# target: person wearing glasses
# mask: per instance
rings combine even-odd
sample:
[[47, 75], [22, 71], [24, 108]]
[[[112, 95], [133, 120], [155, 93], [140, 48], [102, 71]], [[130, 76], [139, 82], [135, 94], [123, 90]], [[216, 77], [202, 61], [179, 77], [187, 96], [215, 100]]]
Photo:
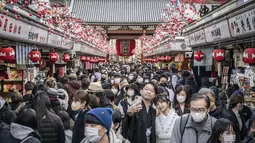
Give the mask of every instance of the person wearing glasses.
[[212, 134], [212, 129], [217, 119], [216, 119], [208, 114], [210, 106], [210, 101], [209, 97], [203, 94], [197, 93], [193, 94], [190, 100], [190, 112], [191, 113], [182, 115], [181, 117], [176, 120], [173, 130], [170, 142], [173, 143], [207, 143]]

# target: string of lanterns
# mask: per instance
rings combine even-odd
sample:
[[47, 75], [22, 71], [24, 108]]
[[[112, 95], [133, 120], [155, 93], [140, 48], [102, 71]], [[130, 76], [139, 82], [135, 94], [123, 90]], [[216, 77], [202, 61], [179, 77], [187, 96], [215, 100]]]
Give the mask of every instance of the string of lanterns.
[[[107, 39], [107, 35], [103, 32], [98, 31], [94, 29], [88, 25], [83, 23], [81, 19], [74, 16], [66, 4], [61, 4], [57, 3], [55, 4], [51, 4], [47, 2], [40, 2], [37, 0], [6, 0], [5, 2], [1, 0], [1, 9], [3, 10], [3, 14], [7, 16], [10, 12], [11, 13], [16, 15], [16, 19], [17, 21], [20, 17], [19, 13], [14, 9], [10, 11], [5, 9], [6, 5], [11, 5], [11, 7], [18, 7], [22, 9], [28, 9], [29, 13], [28, 14], [29, 18], [35, 15], [37, 19], [40, 19], [41, 23], [45, 25], [49, 26], [48, 32], [52, 34], [57, 27], [63, 30], [64, 32], [65, 38], [72, 38], [77, 42], [82, 40], [83, 41], [87, 41], [91, 43], [94, 47], [103, 51], [107, 53], [112, 52], [108, 49], [111, 49], [109, 45], [109, 43]], [[34, 11], [37, 13], [32, 13], [32, 11]], [[1, 18], [5, 18], [3, 15]], [[79, 24], [82, 23], [84, 24]]]

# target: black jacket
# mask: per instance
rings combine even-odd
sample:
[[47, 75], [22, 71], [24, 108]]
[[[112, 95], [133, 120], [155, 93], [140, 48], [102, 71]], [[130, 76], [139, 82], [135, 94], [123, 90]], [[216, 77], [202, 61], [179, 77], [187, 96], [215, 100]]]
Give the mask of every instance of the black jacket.
[[218, 106], [216, 109], [208, 113], [211, 115], [211, 116], [217, 119], [222, 118], [226, 118], [227, 119], [231, 118], [231, 114], [224, 108], [222, 106]]
[[73, 130], [72, 143], [79, 143], [83, 140], [85, 136], [84, 135], [84, 118], [85, 114], [89, 111], [88, 110], [84, 110], [80, 112], [77, 117], [75, 121], [74, 127]]
[[0, 143], [5, 143], [5, 141], [4, 141], [6, 137], [10, 134], [10, 131], [9, 126], [2, 121], [0, 121]]
[[231, 122], [232, 121], [233, 124], [236, 132], [237, 133], [235, 134], [240, 136], [240, 140], [243, 140], [246, 136], [248, 132], [245, 124], [244, 117], [243, 117], [241, 113], [240, 116], [240, 117], [242, 121], [242, 128], [240, 131], [239, 127], [239, 123], [237, 118], [235, 114], [232, 110], [233, 109], [228, 109], [228, 112], [232, 115], [230, 116], [232, 117], [228, 118]]
[[61, 119], [56, 115], [51, 113], [50, 119], [49, 117], [42, 119], [41, 124], [42, 125], [39, 125], [38, 131], [40, 134], [42, 138], [42, 143], [65, 143], [65, 134], [63, 125]]
[[7, 135], [5, 141], [5, 143], [21, 143], [19, 142], [28, 143], [41, 143], [41, 140], [39, 134], [37, 133], [32, 129], [28, 127], [20, 125], [21, 124], [12, 123], [10, 127], [10, 134]]
[[11, 110], [11, 108], [7, 102], [6, 102], [2, 108], [0, 110], [0, 120], [4, 121], [5, 123], [10, 125], [16, 118], [16, 114]]
[[109, 99], [103, 94], [100, 96], [99, 107], [112, 108], [112, 104], [111, 104]]
[[255, 143], [255, 138], [254, 140], [253, 136], [247, 136], [244, 141], [241, 142], [244, 143]]

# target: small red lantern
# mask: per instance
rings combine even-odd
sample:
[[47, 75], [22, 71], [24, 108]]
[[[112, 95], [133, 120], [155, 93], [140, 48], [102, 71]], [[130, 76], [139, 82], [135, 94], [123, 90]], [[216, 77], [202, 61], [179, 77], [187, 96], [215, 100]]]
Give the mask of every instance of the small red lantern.
[[62, 59], [64, 62], [68, 62], [70, 59], [70, 55], [68, 54], [63, 54]]
[[1, 48], [0, 51], [0, 59], [7, 62], [7, 61], [11, 61], [15, 59], [15, 52], [13, 48], [11, 47], [7, 47], [5, 48]]
[[33, 62], [39, 62], [41, 58], [41, 53], [37, 50], [33, 49], [35, 50], [32, 50], [29, 54], [29, 59]]
[[82, 62], [86, 62], [87, 58], [84, 56], [80, 56], [80, 61]]
[[165, 61], [169, 62], [173, 61], [172, 60], [171, 56], [165, 56]]
[[194, 52], [194, 59], [198, 61], [202, 61], [204, 58], [204, 53], [201, 51], [196, 51], [198, 52]]
[[224, 61], [225, 59], [225, 50], [223, 49], [217, 49], [213, 51], [213, 56], [214, 60], [220, 62], [220, 61]]
[[246, 63], [251, 64], [255, 64], [255, 48], [249, 48], [245, 49], [245, 50], [243, 54], [243, 62]]
[[51, 52], [49, 55], [49, 60], [52, 62], [56, 62], [59, 58], [59, 57], [58, 53], [54, 52]]

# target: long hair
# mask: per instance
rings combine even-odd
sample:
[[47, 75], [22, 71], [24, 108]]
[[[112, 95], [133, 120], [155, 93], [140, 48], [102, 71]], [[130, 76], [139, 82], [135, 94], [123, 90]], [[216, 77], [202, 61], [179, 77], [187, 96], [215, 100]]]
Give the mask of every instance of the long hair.
[[42, 91], [38, 91], [35, 96], [33, 100], [33, 106], [37, 114], [37, 122], [38, 128], [41, 127], [41, 121], [46, 118], [50, 120], [51, 122], [56, 123], [59, 121], [55, 120], [57, 118], [54, 118], [55, 115], [54, 114], [50, 112], [51, 108], [50, 105], [50, 101], [49, 97], [48, 97], [46, 92]]
[[189, 105], [189, 101], [191, 96], [191, 93], [189, 89], [190, 87], [189, 86], [185, 86], [181, 85], [180, 87], [179, 85], [175, 92], [174, 100], [174, 104], [173, 104], [175, 108], [176, 109], [180, 108], [179, 102], [177, 100], [177, 94], [178, 94], [182, 91], [184, 91], [186, 93], [185, 106], [186, 107], [190, 106]]
[[220, 135], [224, 133], [224, 131], [230, 130], [229, 129], [231, 125], [233, 129], [236, 135], [236, 139], [235, 143], [239, 143], [240, 142], [239, 140], [239, 136], [240, 135], [236, 134], [237, 132], [234, 127], [232, 122], [229, 119], [221, 118], [219, 119], [218, 119], [214, 125], [213, 129], [212, 130], [212, 134], [210, 140], [209, 138], [209, 143], [218, 143], [219, 141]]

